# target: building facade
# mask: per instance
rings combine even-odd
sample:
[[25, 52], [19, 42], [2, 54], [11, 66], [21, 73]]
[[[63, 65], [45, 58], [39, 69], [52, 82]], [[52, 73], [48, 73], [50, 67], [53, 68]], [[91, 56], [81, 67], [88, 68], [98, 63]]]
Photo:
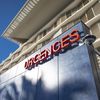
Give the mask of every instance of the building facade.
[[89, 46], [85, 44], [80, 41], [86, 34], [89, 34], [88, 28], [81, 22], [79, 22], [79, 23], [69, 29], [51, 41], [46, 45], [39, 49], [28, 57], [22, 61], [11, 68], [1, 75], [0, 80], [0, 98], [4, 100], [42, 100], [40, 99], [47, 100], [67, 100], [65, 99], [72, 100], [80, 100], [78, 99], [85, 100], [99, 100], [100, 96], [100, 82], [97, 69], [97, 65], [96, 56], [93, 50]]
[[[59, 2], [56, 0], [55, 1], [53, 0], [47, 1], [49, 0], [28, 0], [22, 8], [9, 25], [6, 29], [3, 34], [3, 38], [4, 37], [13, 41], [20, 44], [20, 47], [13, 53], [3, 62], [0, 65], [0, 74], [3, 75], [10, 73], [10, 69], [14, 70], [14, 71], [13, 75], [17, 69], [17, 72], [23, 76], [24, 76], [24, 73], [19, 71], [21, 71], [21, 69], [16, 67], [13, 67], [19, 64], [24, 62], [24, 60], [37, 52], [43, 47], [44, 49], [44, 46], [55, 39], [60, 35], [65, 32], [69, 29], [74, 25], [80, 21], [83, 21], [90, 29], [90, 34], [92, 34], [96, 36], [97, 38], [95, 42], [94, 43], [94, 47], [100, 51], [100, 7], [100, 1], [98, 0], [66, 0], [68, 1], [63, 0], [59, 0]], [[100, 71], [100, 57], [97, 55], [98, 62], [98, 66], [96, 66], [98, 71], [97, 72], [99, 75]], [[24, 81], [26, 81], [25, 77], [24, 79], [23, 77]], [[72, 100], [74, 99], [70, 99], [68, 100]], [[36, 73], [37, 71], [33, 72]], [[30, 78], [32, 77], [30, 76], [29, 76]], [[6, 82], [3, 83], [6, 84]], [[7, 85], [9, 83], [8, 81]], [[21, 83], [18, 84], [21, 85]], [[26, 100], [24, 99], [23, 99], [21, 100]]]

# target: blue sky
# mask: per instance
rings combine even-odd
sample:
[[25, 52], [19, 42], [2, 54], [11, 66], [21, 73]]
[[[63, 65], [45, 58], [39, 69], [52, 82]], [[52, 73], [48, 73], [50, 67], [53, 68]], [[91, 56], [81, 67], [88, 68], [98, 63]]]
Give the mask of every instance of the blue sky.
[[23, 5], [24, 4], [26, 0], [0, 0], [0, 63], [9, 56], [9, 54], [15, 51], [19, 46], [16, 44], [6, 39], [5, 39], [2, 37], [1, 36], [3, 32], [6, 28], [17, 13]]

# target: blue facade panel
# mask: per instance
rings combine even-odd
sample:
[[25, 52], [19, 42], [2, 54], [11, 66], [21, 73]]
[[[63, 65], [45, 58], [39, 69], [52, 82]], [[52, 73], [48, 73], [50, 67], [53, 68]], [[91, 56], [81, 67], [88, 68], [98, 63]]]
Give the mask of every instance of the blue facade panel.
[[[14, 76], [12, 74], [9, 76], [11, 77], [7, 76], [9, 71], [8, 72], [1, 75], [0, 88], [0, 100], [99, 100], [98, 98], [96, 86], [94, 78], [93, 70], [93, 66], [91, 62], [90, 55], [90, 51], [91, 51], [86, 45], [79, 43], [77, 43], [73, 45], [75, 46], [69, 48], [62, 52], [59, 52], [59, 54], [55, 55], [43, 64], [40, 64], [36, 67], [30, 70], [25, 70], [24, 67], [24, 62], [27, 61], [28, 58], [26, 58], [25, 61], [23, 61], [17, 65], [15, 66], [16, 70]], [[85, 35], [87, 34], [87, 27], [85, 28], [84, 24], [82, 24], [81, 22], [71, 28], [67, 31], [40, 49], [35, 53], [30, 56], [29, 58], [33, 57], [38, 53], [39, 53], [45, 49], [50, 49], [50, 46], [57, 41], [61, 40], [61, 38], [67, 34], [69, 34], [72, 30], [76, 29], [78, 30], [81, 37], [81, 38]], [[9, 73], [13, 73], [10, 71], [13, 71], [11, 68]], [[9, 77], [9, 79], [7, 78], [4, 77], [8, 77]]]
[[86, 45], [82, 45], [82, 46], [75, 48], [63, 54], [59, 55], [59, 100], [66, 100], [66, 97], [69, 100], [98, 100], [97, 98], [97, 94], [94, 80], [93, 75], [93, 73], [91, 67], [90, 60], [88, 55], [88, 51]]

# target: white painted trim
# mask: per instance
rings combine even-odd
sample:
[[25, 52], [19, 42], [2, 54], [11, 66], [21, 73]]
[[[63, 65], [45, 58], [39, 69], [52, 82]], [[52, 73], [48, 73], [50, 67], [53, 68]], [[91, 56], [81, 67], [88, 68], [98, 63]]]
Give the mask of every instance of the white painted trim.
[[100, 47], [100, 38], [99, 38], [94, 42], [94, 46], [95, 48]]
[[90, 27], [97, 22], [100, 21], [100, 14], [97, 15], [91, 19], [87, 22], [85, 24], [89, 27]]

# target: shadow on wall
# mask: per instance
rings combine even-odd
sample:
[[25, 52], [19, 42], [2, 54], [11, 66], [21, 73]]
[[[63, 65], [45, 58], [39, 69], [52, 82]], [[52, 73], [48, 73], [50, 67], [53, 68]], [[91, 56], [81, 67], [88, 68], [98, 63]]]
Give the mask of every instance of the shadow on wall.
[[[73, 96], [80, 94], [80, 93], [84, 93], [86, 92], [90, 89], [88, 85], [87, 87], [87, 82], [81, 79], [76, 81], [77, 82], [66, 83], [62, 84], [64, 85], [58, 88], [60, 88], [59, 90], [57, 89], [52, 91], [50, 90], [45, 89], [43, 83], [41, 79], [39, 81], [38, 79], [37, 85], [32, 84], [32, 82], [28, 80], [23, 76], [22, 79], [22, 84], [21, 89], [22, 87], [21, 91], [18, 91], [18, 88], [15, 83], [12, 83], [5, 87], [0, 90], [0, 100], [66, 100], [66, 97], [69, 100], [78, 100]], [[81, 99], [84, 100], [86, 99]], [[79, 100], [79, 98], [77, 99]]]

